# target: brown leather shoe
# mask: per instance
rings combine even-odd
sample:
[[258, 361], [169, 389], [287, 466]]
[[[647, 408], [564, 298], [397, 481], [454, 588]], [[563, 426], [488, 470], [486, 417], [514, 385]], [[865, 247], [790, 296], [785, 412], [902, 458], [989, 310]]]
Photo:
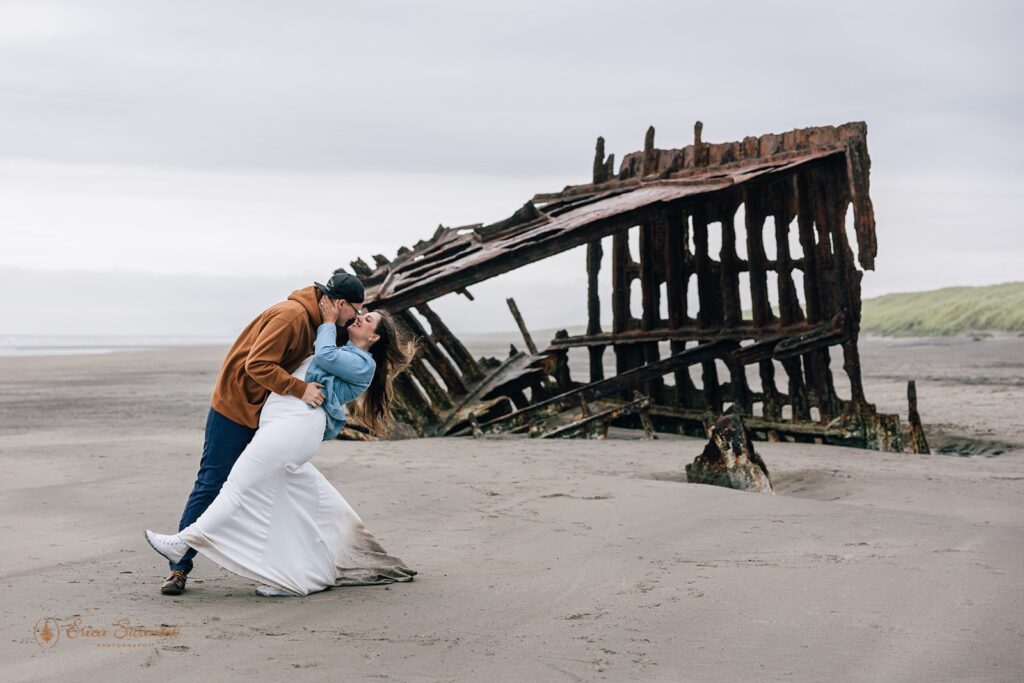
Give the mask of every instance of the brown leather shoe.
[[179, 595], [184, 592], [187, 579], [187, 574], [181, 570], [173, 570], [168, 578], [164, 582], [161, 589], [161, 593], [165, 595]]

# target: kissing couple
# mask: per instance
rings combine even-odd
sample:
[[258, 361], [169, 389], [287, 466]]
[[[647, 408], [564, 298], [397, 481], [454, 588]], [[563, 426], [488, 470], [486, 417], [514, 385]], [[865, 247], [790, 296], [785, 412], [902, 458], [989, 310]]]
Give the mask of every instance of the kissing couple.
[[408, 366], [415, 352], [415, 343], [405, 338], [386, 310], [363, 311], [364, 289], [358, 278], [338, 268], [325, 284], [316, 283], [298, 290], [254, 319], [232, 345], [217, 377], [206, 422], [204, 447], [197, 476], [175, 534], [144, 533], [149, 544], [169, 561], [171, 572], [160, 589], [165, 596], [182, 594], [197, 551], [229, 571], [262, 584], [256, 591], [260, 596], [300, 596], [337, 586], [377, 584], [410, 581], [416, 573], [398, 558], [387, 554], [342, 495], [310, 462], [323, 441], [336, 438], [346, 422], [345, 405], [357, 399], [358, 416], [373, 432], [384, 433], [390, 423], [394, 377]]

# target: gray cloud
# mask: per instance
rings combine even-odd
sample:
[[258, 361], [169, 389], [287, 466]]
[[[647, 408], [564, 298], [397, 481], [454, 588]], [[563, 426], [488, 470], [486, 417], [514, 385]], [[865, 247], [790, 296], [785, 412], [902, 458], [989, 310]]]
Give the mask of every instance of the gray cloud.
[[[501, 219], [534, 193], [589, 180], [594, 139], [601, 134], [617, 157], [639, 148], [648, 124], [655, 124], [659, 147], [688, 145], [694, 119], [704, 120], [704, 140], [721, 141], [809, 126], [867, 120], [880, 248], [877, 271], [864, 277], [866, 294], [1022, 279], [1024, 232], [1020, 228], [1024, 50], [1018, 37], [1024, 6], [1014, 2], [680, 2], [324, 2], [94, 0], [90, 3], [8, 0], [0, 4], [0, 281], [8, 292], [28, 291], [59, 273], [82, 269], [75, 309], [56, 328], [73, 333], [130, 333], [140, 321], [167, 335], [183, 328], [210, 335], [231, 334], [255, 312], [318, 272], [429, 236], [435, 226]], [[473, 330], [508, 328], [503, 296], [515, 294], [532, 327], [577, 323], [583, 315], [579, 258], [569, 255], [476, 287], [477, 302], [448, 297], [437, 305], [456, 329]], [[2, 298], [0, 333], [53, 333], [24, 300]], [[154, 316], [141, 295], [117, 295], [139, 281], [173, 292], [164, 315]], [[254, 283], [231, 276], [254, 272]]]
[[496, 3], [137, 2], [54, 3], [34, 0], [0, 5], [0, 117], [0, 144], [8, 157], [76, 163], [104, 163], [313, 172], [365, 168], [390, 171], [513, 174], [586, 170], [594, 137], [602, 133], [619, 156], [639, 147], [647, 124], [656, 124], [662, 146], [687, 144], [694, 118], [705, 120], [707, 139], [722, 140], [795, 127], [865, 119], [871, 126], [870, 142], [892, 168], [934, 167], [935, 163], [1009, 171], [1021, 151], [1021, 53], [1015, 33], [1023, 13], [1018, 3], [860, 3], [840, 9], [828, 3], [530, 2]]

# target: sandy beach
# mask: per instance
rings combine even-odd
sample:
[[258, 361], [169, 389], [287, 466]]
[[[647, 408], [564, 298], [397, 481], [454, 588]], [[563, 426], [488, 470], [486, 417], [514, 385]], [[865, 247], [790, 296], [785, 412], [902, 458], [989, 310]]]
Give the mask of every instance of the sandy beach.
[[[257, 598], [253, 584], [199, 557], [184, 596], [158, 594], [167, 567], [143, 539], [143, 530], [173, 531], [196, 473], [208, 398], [224, 347], [187, 347], [81, 356], [0, 358], [0, 521], [7, 550], [0, 559], [3, 680], [190, 680], [490, 681], [1020, 680], [1024, 654], [1024, 338], [1001, 336], [989, 339], [862, 340], [867, 396], [883, 411], [906, 415], [906, 379], [917, 379], [921, 414], [934, 446], [973, 455], [889, 454], [815, 445], [756, 443], [774, 477], [778, 496], [759, 495], [685, 483], [683, 467], [701, 451], [704, 440], [663, 435], [651, 442], [619, 430], [607, 441], [539, 441], [526, 438], [450, 439], [324, 444], [314, 463], [346, 497], [387, 550], [420, 572], [411, 584], [336, 589], [302, 598]], [[38, 637], [44, 624], [56, 627], [48, 642]]]

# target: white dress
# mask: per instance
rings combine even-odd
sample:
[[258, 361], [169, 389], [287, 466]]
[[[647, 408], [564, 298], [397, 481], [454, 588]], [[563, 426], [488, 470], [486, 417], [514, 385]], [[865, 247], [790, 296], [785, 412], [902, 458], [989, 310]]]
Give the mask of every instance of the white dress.
[[[404, 566], [399, 558], [387, 555], [342, 495], [310, 462], [321, 444], [327, 416], [322, 408], [312, 408], [298, 398], [271, 393], [264, 405], [256, 434], [237, 460], [217, 497], [196, 521], [177, 534], [185, 543], [231, 572], [301, 596], [334, 586], [378, 584], [412, 580], [416, 572]], [[292, 375], [303, 380], [312, 355]]]

